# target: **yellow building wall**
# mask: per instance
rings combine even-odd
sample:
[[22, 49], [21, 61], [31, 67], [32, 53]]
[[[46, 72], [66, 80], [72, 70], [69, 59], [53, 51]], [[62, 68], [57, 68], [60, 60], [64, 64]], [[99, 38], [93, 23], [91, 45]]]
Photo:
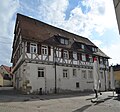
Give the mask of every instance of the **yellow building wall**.
[[0, 73], [0, 86], [3, 86], [3, 78]]
[[13, 83], [9, 80], [3, 80], [3, 85], [6, 86], [11, 86], [12, 84]]
[[9, 74], [2, 65], [1, 67], [0, 65], [0, 73], [5, 74]]
[[[5, 86], [11, 86], [12, 84], [12, 80], [4, 80], [2, 76], [0, 78], [0, 85]], [[1, 72], [4, 76], [4, 74], [9, 74], [2, 65], [1, 67], [0, 65], [0, 74]]]
[[120, 71], [114, 71], [114, 76], [115, 80], [120, 81]]

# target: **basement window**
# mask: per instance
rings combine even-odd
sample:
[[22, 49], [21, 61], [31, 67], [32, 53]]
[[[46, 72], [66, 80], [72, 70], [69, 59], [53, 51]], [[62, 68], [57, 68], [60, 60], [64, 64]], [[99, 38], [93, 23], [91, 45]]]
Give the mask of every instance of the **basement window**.
[[44, 77], [45, 72], [44, 69], [45, 68], [39, 68], [38, 66], [38, 77]]
[[79, 88], [79, 82], [76, 82], [76, 88]]

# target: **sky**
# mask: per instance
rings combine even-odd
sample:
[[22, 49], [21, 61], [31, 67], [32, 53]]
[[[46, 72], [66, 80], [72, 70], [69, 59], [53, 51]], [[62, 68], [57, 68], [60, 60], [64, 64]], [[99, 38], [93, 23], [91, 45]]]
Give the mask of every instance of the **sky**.
[[55, 26], [84, 37], [88, 38], [96, 45], [106, 54], [111, 58], [109, 61], [110, 65], [113, 64], [113, 65], [120, 64], [120, 51], [119, 53], [120, 45], [120, 35], [119, 35], [117, 23], [113, 4], [113, 0], [0, 0], [0, 65], [4, 64], [5, 65], [11, 66], [13, 64], [9, 63], [11, 62], [12, 44], [14, 36], [14, 30], [16, 18], [16, 14], [19, 13], [36, 19]]

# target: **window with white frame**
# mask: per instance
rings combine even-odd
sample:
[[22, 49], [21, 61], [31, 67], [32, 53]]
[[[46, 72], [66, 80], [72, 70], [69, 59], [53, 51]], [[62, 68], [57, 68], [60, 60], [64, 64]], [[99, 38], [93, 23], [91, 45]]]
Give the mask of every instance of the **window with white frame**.
[[73, 52], [73, 59], [77, 60], [77, 53], [75, 52]]
[[30, 46], [30, 53], [37, 53], [37, 44], [35, 43], [31, 43]]
[[65, 39], [65, 45], [68, 45], [68, 41], [69, 40]]
[[84, 54], [82, 54], [82, 61], [86, 61], [86, 55]]
[[88, 77], [89, 79], [93, 79], [93, 72], [92, 71], [88, 71]]
[[45, 72], [44, 68], [42, 68], [38, 67], [38, 77], [44, 77], [45, 73]]
[[85, 49], [85, 47], [82, 43], [81, 45], [81, 48], [84, 49]]
[[97, 52], [97, 48], [93, 47], [92, 46], [92, 51], [95, 52]]
[[101, 56], [100, 59], [100, 64], [103, 64], [103, 60]]
[[89, 56], [89, 61], [92, 62], [93, 62], [93, 58], [90, 54]]
[[76, 69], [73, 69], [73, 76], [77, 76], [77, 74]]
[[68, 59], [68, 51], [66, 50], [64, 50], [63, 55], [64, 58]]
[[86, 70], [82, 70], [81, 73], [82, 71], [81, 75], [82, 73], [82, 78], [85, 79], [87, 78]]
[[64, 44], [64, 39], [62, 37], [60, 40], [61, 44]]
[[60, 41], [61, 44], [68, 45], [69, 44], [68, 39], [61, 38]]
[[63, 69], [63, 78], [68, 78], [68, 70], [67, 69]]
[[42, 50], [41, 48], [42, 51], [43, 56], [44, 55], [48, 55], [48, 47], [44, 45], [42, 45]]

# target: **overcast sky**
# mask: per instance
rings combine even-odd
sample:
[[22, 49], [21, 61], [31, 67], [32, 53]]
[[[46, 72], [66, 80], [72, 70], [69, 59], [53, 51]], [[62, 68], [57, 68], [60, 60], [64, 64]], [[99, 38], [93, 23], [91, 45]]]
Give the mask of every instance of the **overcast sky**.
[[113, 58], [108, 62], [115, 64], [120, 64], [120, 51], [119, 53], [120, 45], [120, 38], [117, 25], [115, 13], [112, 0], [0, 0], [0, 64], [10, 65], [12, 48], [12, 43], [14, 35], [14, 28], [16, 17], [16, 13], [20, 13], [34, 18], [47, 23], [66, 30], [71, 32], [88, 38], [93, 42], [105, 53], [110, 57]]

